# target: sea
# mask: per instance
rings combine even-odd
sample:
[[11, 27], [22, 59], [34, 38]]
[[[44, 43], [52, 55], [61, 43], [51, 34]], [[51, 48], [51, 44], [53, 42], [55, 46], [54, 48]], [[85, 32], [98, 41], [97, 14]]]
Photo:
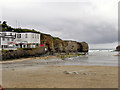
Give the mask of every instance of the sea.
[[119, 66], [120, 56], [120, 52], [116, 51], [112, 49], [90, 49], [88, 53], [88, 54], [75, 57], [69, 58], [67, 58], [63, 61], [65, 61], [64, 65], [83, 65], [98, 66]]

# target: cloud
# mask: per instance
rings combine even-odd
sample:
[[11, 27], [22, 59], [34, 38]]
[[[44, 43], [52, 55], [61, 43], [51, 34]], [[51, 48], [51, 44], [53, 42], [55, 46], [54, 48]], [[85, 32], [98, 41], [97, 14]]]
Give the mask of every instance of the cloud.
[[[118, 42], [113, 42], [115, 43], [111, 43], [99, 44], [89, 44], [89, 48], [91, 49], [112, 49], [116, 50], [117, 45], [118, 47]], [[106, 48], [106, 47], [107, 47], [108, 48]]]
[[[32, 0], [13, 0], [11, 1], [7, 0], [9, 2], [5, 3], [6, 0], [2, 0], [4, 1], [4, 2], [2, 10], [3, 10], [3, 20], [5, 20], [9, 22], [7, 23], [13, 26], [13, 27], [20, 26], [23, 28], [29, 28], [33, 29], [33, 28], [41, 32], [48, 33], [54, 36], [61, 37], [59, 38], [66, 39], [70, 39], [80, 41], [85, 41], [89, 43], [95, 44], [110, 43], [116, 42], [118, 41], [117, 36], [118, 38], [117, 21], [117, 4], [118, 0], [78, 0], [74, 1], [72, 0], [68, 1], [68, 0], [63, 1], [59, 0], [43, 0], [38, 1]], [[16, 22], [17, 20], [17, 24]]]

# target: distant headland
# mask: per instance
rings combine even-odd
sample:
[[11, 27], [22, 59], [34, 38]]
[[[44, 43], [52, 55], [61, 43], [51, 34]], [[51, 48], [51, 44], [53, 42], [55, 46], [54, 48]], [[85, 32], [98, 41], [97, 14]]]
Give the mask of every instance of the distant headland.
[[120, 51], [120, 45], [119, 44], [116, 48], [116, 51]]

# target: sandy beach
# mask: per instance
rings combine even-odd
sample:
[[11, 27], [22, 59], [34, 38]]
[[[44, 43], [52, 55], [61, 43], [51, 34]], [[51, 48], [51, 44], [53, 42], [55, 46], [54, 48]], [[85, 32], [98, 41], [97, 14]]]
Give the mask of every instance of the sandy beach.
[[[8, 63], [3, 63], [2, 82], [4, 88], [117, 88], [118, 86], [118, 67], [112, 66], [91, 66], [73, 65], [53, 65], [49, 64], [49, 59], [47, 65], [41, 65], [43, 64], [37, 62], [41, 60], [36, 61], [36, 58], [32, 63], [30, 59], [28, 60], [27, 58], [27, 60], [7, 62]], [[38, 63], [33, 63], [36, 62]]]

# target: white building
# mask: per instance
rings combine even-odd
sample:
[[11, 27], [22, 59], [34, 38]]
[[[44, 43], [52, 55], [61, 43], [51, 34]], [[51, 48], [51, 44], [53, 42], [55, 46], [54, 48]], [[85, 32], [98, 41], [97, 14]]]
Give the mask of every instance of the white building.
[[19, 33], [15, 32], [0, 32], [0, 47], [3, 48], [11, 48], [9, 47], [18, 48], [36, 48], [40, 46], [40, 34], [36, 33], [28, 32]]

